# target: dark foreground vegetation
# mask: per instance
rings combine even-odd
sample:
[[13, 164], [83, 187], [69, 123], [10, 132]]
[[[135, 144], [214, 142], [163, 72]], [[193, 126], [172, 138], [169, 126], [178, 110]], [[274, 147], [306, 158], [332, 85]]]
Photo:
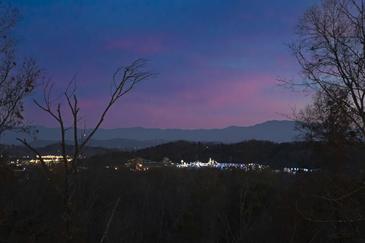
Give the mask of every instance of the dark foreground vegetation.
[[129, 170], [93, 169], [86, 170], [72, 176], [73, 189], [70, 193], [69, 208], [70, 219], [66, 221], [63, 200], [63, 173], [55, 172], [50, 182], [42, 173], [41, 169], [34, 168], [25, 173], [15, 174], [3, 167], [1, 171], [0, 182], [0, 242], [100, 242], [104, 235], [104, 242], [281, 242], [365, 242], [365, 187], [361, 176], [336, 176], [320, 173], [301, 175], [274, 174], [270, 172], [245, 173], [241, 171], [191, 170], [168, 168], [156, 169], [141, 173], [130, 172]]

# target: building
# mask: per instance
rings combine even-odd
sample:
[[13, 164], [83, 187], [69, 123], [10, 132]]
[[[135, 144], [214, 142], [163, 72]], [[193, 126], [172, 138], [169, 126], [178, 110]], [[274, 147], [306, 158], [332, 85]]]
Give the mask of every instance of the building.
[[[45, 156], [41, 156], [42, 160], [47, 164], [54, 164], [63, 163], [63, 156], [59, 155], [43, 155]], [[29, 160], [29, 163], [33, 164], [37, 164], [41, 162], [39, 156], [35, 156], [37, 157], [34, 159]], [[66, 156], [67, 162], [69, 162], [73, 159], [69, 156]]]

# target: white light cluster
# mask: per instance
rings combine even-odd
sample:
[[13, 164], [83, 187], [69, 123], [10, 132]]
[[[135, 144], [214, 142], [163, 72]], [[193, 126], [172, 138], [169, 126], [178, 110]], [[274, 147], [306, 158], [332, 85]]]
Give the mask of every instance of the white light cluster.
[[[63, 162], [63, 156], [57, 155], [44, 155], [46, 156], [42, 156], [43, 161], [47, 164], [52, 163], [58, 163]], [[36, 164], [41, 162], [39, 156], [36, 156], [36, 159], [32, 159], [28, 162], [30, 163], [34, 163]], [[66, 157], [66, 158], [68, 162], [69, 162], [73, 159], [69, 156]]]
[[295, 174], [294, 175], [298, 173], [308, 173], [313, 172], [313, 170], [305, 168], [285, 168], [284, 167], [283, 172], [291, 174]]
[[215, 160], [209, 159], [208, 163], [204, 163], [199, 161], [187, 163], [182, 160], [181, 164], [175, 165], [179, 168], [214, 168], [223, 170], [228, 169], [238, 169], [246, 171], [254, 171], [261, 170], [269, 168], [269, 166], [253, 163], [246, 164], [242, 163], [219, 163]]

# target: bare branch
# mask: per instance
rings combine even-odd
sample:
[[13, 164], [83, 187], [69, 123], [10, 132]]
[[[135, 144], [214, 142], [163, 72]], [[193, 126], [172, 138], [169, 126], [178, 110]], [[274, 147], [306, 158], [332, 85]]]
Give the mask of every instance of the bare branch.
[[100, 241], [100, 243], [102, 243], [106, 241], [107, 236], [109, 232], [110, 227], [114, 217], [117, 209], [119, 205], [120, 201], [120, 196], [115, 203], [111, 214], [107, 222], [106, 227], [104, 231], [103, 235]]
[[[344, 113], [352, 122], [356, 129], [365, 140], [365, 32], [365, 28], [364, 7], [363, 0], [322, 0], [321, 3], [311, 8], [305, 13], [298, 26], [297, 33], [298, 40], [290, 46], [302, 70], [304, 79], [298, 83], [290, 81], [284, 84], [295, 87], [302, 86], [324, 94], [335, 103], [345, 107], [349, 112]], [[348, 97], [339, 99], [336, 94], [339, 90]]]
[[34, 148], [24, 139], [17, 138], [17, 141], [21, 142], [21, 143], [34, 153], [36, 155], [40, 162], [44, 172], [48, 180], [51, 180], [51, 174], [48, 167], [44, 161], [44, 160], [41, 154]]

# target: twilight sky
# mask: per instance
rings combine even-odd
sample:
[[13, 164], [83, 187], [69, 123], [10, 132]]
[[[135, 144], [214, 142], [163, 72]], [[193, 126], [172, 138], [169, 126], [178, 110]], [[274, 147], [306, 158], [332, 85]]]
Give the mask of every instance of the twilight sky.
[[[17, 30], [17, 37], [19, 41], [19, 54], [34, 57], [45, 71], [46, 75], [54, 81], [59, 91], [76, 75], [82, 108], [82, 114], [87, 126], [92, 126], [110, 92], [111, 76], [117, 67], [140, 57], [150, 60], [150, 69], [160, 74], [153, 79], [140, 84], [134, 92], [125, 97], [112, 109], [103, 127], [132, 127], [136, 126], [168, 128], [218, 128], [233, 125], [249, 125], [273, 119], [284, 119], [293, 107], [302, 107], [309, 99], [278, 86], [277, 78], [298, 78], [298, 68], [286, 44], [293, 40], [294, 28], [298, 19], [307, 8], [318, 1], [312, 0], [155, 0], [15, 0], [11, 2], [21, 10], [22, 18]], [[27, 119], [34, 124], [56, 126], [45, 114], [39, 111], [29, 102], [27, 106]]]

